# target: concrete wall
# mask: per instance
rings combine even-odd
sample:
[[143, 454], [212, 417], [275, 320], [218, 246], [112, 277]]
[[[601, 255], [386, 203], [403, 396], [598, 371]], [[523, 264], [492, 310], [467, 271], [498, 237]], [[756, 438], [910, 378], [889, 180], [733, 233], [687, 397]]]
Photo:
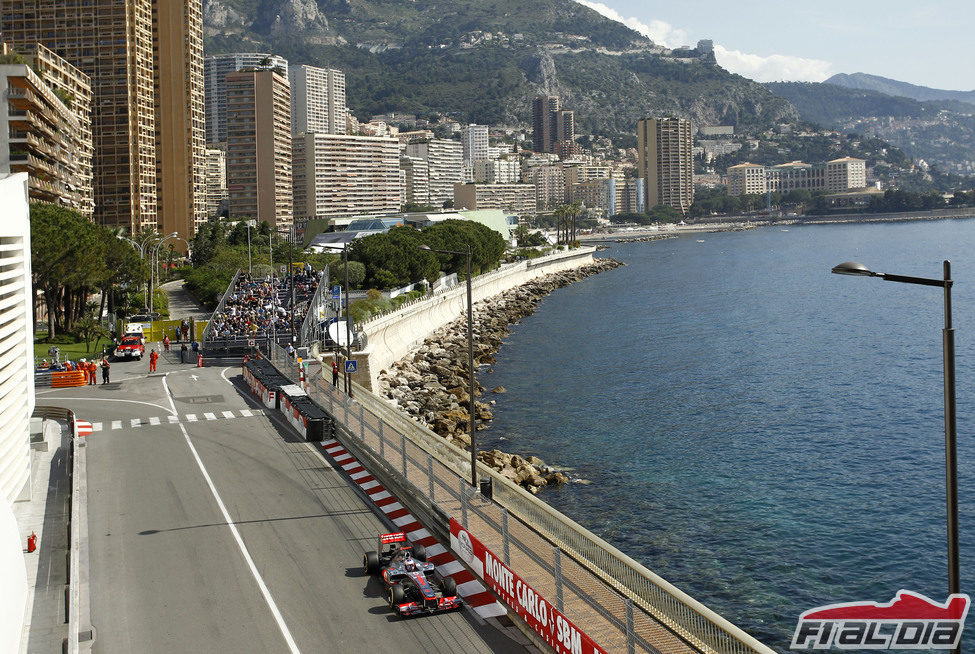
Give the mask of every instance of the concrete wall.
[[[430, 334], [462, 315], [466, 310], [466, 284], [461, 284], [446, 292], [363, 324], [362, 329], [366, 336], [366, 349], [360, 353], [354, 353], [362, 371], [353, 378], [357, 382], [373, 390], [379, 374], [420, 345]], [[561, 252], [538, 259], [522, 261], [504, 266], [498, 270], [474, 278], [472, 286], [473, 303], [476, 303], [547, 274], [580, 267], [592, 263], [595, 247], [584, 247], [573, 250]], [[368, 358], [368, 364], [364, 366], [362, 360]]]
[[20, 650], [25, 623], [28, 597], [28, 588], [26, 566], [23, 551], [25, 543], [21, 541], [20, 532], [9, 503], [0, 496], [0, 590], [0, 652], [16, 652]]

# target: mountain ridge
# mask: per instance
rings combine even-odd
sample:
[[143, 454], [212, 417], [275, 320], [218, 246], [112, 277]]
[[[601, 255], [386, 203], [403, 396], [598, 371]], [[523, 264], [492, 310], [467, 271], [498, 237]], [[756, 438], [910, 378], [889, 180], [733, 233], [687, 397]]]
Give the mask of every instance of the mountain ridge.
[[975, 90], [969, 91], [962, 91], [938, 89], [913, 84], [875, 75], [860, 72], [851, 74], [839, 73], [827, 79], [823, 83], [852, 89], [877, 91], [894, 97], [905, 97], [921, 101], [940, 101], [953, 100], [975, 104]]
[[719, 68], [711, 53], [685, 49], [670, 51], [626, 26], [571, 0], [536, 0], [531, 3], [502, 0], [204, 0], [205, 43], [207, 54], [243, 51], [273, 52], [296, 64], [336, 67], [346, 72], [347, 102], [356, 115], [365, 117], [394, 110], [420, 114], [450, 114], [463, 121], [510, 126], [531, 125], [531, 99], [539, 93], [559, 94], [563, 107], [574, 110], [578, 132], [635, 141], [636, 120], [647, 115], [679, 115], [700, 124], [731, 124], [745, 134], [799, 119], [795, 108], [757, 83]]

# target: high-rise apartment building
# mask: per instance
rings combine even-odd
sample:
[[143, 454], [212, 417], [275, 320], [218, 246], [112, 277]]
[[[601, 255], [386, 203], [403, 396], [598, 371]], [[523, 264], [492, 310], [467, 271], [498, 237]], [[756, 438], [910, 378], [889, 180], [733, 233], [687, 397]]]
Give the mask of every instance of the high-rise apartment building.
[[437, 204], [454, 199], [454, 184], [463, 182], [463, 152], [461, 143], [454, 141], [442, 139], [426, 139], [407, 144], [404, 152], [406, 156], [424, 159], [427, 163], [429, 168], [429, 184], [430, 202]]
[[288, 69], [288, 74], [291, 91], [292, 134], [296, 136], [305, 133], [347, 134], [347, 118], [345, 76], [342, 71], [302, 65]]
[[268, 222], [274, 228], [289, 227], [293, 220], [292, 155], [289, 87], [287, 77], [272, 68], [229, 73], [226, 77], [227, 153], [227, 177], [230, 219], [255, 219]]
[[574, 115], [573, 111], [560, 108], [560, 102], [558, 96], [537, 96], [533, 102], [533, 143], [535, 152], [556, 153], [563, 157], [568, 157], [578, 153], [578, 147], [574, 140]]
[[473, 166], [476, 161], [489, 159], [489, 139], [488, 126], [484, 125], [470, 124], [461, 128], [461, 142], [463, 149], [463, 160], [465, 165]]
[[481, 160], [475, 161], [473, 167], [473, 181], [476, 183], [494, 183], [509, 184], [518, 183], [520, 176], [520, 162], [516, 157], [511, 159]]
[[183, 252], [207, 216], [202, 8], [199, 0], [170, 1], [154, 0], [153, 22], [155, 73], [157, 184], [158, 227], [163, 234], [177, 233], [181, 240], [174, 245]]
[[69, 207], [90, 218], [92, 214], [93, 202], [91, 182], [91, 123], [84, 124], [72, 106], [81, 104], [83, 100], [51, 88], [43, 81], [34, 64], [0, 64], [0, 176], [23, 171], [28, 174], [28, 188], [30, 200]]
[[406, 203], [422, 205], [428, 205], [430, 201], [429, 178], [429, 165], [425, 159], [405, 156], [400, 156], [400, 167], [403, 172], [404, 199]]
[[645, 200], [648, 208], [661, 204], [671, 206], [686, 214], [694, 200], [692, 145], [692, 126], [689, 120], [678, 118], [646, 118], [638, 121], [638, 174], [645, 180], [646, 188]]
[[[135, 231], [144, 226], [153, 228], [157, 226], [156, 162], [152, 0], [68, 0], [48, 1], [0, 0], [0, 28], [4, 41], [18, 48], [30, 48], [39, 42], [92, 78], [92, 103], [94, 214], [96, 222], [107, 225], [120, 225]], [[200, 0], [183, 0], [183, 4]]]
[[566, 191], [566, 180], [565, 171], [562, 166], [552, 163], [530, 167], [525, 173], [524, 181], [531, 184], [536, 188], [536, 205], [538, 210], [550, 211], [565, 203]]
[[227, 129], [226, 114], [227, 108], [226, 75], [243, 69], [260, 68], [279, 69], [287, 77], [288, 65], [287, 60], [279, 56], [266, 53], [232, 53], [206, 57], [204, 61], [206, 142], [212, 144], [227, 142]]
[[205, 152], [206, 160], [206, 177], [207, 217], [212, 218], [218, 215], [221, 209], [221, 205], [227, 200], [228, 196], [226, 170], [226, 154], [221, 148], [207, 148]]
[[293, 137], [294, 213], [296, 220], [303, 220], [344, 215], [397, 212], [401, 205], [399, 141], [392, 138], [326, 134], [322, 133], [305, 133]]

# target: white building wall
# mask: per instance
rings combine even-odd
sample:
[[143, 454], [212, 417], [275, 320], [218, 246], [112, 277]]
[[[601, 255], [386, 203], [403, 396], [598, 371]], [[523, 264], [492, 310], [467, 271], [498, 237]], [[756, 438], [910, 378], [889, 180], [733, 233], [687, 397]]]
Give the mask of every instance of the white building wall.
[[19, 173], [0, 180], [0, 206], [4, 206], [4, 216], [0, 224], [0, 495], [9, 503], [18, 497], [28, 480], [30, 472], [29, 421], [34, 406], [31, 285], [30, 262], [30, 230], [26, 173]]
[[18, 525], [12, 513], [11, 505], [19, 497], [30, 480], [29, 420], [35, 404], [32, 358], [32, 318], [28, 194], [28, 175], [20, 172], [0, 180], [0, 204], [5, 210], [0, 224], [0, 590], [0, 652], [19, 652], [24, 627], [28, 597], [26, 569]]
[[332, 134], [347, 134], [345, 76], [342, 71], [302, 65], [288, 70], [289, 81], [291, 87], [292, 135], [314, 132]]

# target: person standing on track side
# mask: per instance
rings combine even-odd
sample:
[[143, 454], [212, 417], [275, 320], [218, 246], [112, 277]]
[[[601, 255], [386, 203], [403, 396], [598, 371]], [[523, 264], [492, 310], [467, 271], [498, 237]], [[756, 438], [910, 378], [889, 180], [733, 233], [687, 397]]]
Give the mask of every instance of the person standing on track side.
[[153, 349], [152, 349], [149, 356], [149, 372], [156, 372], [157, 361], [160, 355]]
[[103, 358], [100, 365], [101, 366], [102, 374], [103, 384], [107, 384], [111, 382], [109, 381], [110, 373], [110, 364], [106, 357]]
[[88, 369], [89, 385], [97, 385], [97, 372], [98, 366], [93, 359], [88, 363]]
[[332, 365], [332, 383], [335, 387], [337, 384], [339, 372], [337, 363], [333, 358]]

